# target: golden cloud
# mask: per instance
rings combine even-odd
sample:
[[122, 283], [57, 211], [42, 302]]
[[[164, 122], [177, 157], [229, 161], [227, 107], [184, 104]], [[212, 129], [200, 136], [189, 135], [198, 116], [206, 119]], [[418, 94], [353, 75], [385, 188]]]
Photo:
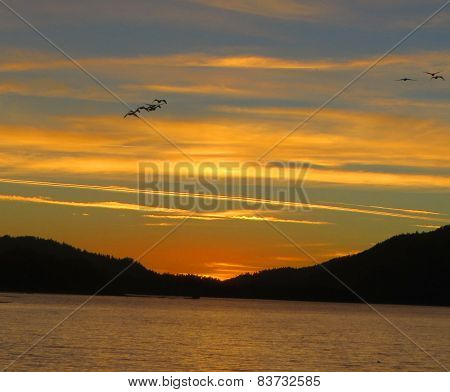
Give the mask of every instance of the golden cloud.
[[[447, 153], [450, 137], [448, 133], [449, 124], [439, 119], [422, 119], [411, 116], [399, 116], [343, 109], [326, 109], [305, 128], [295, 132], [273, 152], [271, 159], [311, 162], [313, 167], [308, 174], [308, 182], [375, 185], [379, 186], [444, 188], [449, 186], [450, 178], [437, 171], [433, 174], [433, 168], [450, 167], [450, 158]], [[68, 117], [55, 117], [50, 126], [0, 125], [1, 146], [0, 163], [14, 173], [23, 174], [39, 172], [68, 174], [75, 173], [106, 173], [118, 175], [134, 175], [138, 161], [159, 160], [175, 161], [181, 159], [180, 153], [158, 136], [144, 123], [138, 120], [124, 120], [119, 116], [72, 116]], [[310, 109], [220, 107], [215, 109], [234, 115], [227, 117], [219, 116], [208, 119], [173, 119], [155, 118], [152, 123], [178, 143], [181, 148], [198, 161], [244, 161], [254, 159], [296, 126], [297, 121], [310, 113]], [[344, 166], [350, 164], [397, 166], [408, 166], [412, 168], [409, 173], [381, 172], [366, 170], [353, 170]], [[415, 167], [425, 167], [429, 169], [427, 174], [413, 172]], [[31, 153], [39, 159], [28, 159]]]

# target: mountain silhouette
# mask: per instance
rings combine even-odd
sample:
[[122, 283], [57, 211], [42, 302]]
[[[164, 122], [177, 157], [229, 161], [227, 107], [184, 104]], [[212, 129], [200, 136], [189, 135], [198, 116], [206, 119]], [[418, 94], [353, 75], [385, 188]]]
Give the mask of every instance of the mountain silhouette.
[[[114, 279], [101, 293], [115, 295], [136, 294], [196, 295], [199, 289], [206, 289], [217, 284], [217, 280], [191, 275], [181, 275], [161, 274], [147, 269], [141, 264], [130, 258], [119, 259], [110, 256], [93, 253], [73, 247], [64, 243], [33, 237], [18, 237], [2, 236], [0, 240], [0, 291], [92, 294], [109, 282]], [[113, 279], [126, 268], [129, 268], [118, 277]]]
[[361, 299], [353, 293], [356, 293], [366, 301], [374, 303], [388, 303], [450, 305], [450, 226], [445, 226], [431, 232], [397, 235], [367, 250], [357, 254], [333, 259], [320, 265], [298, 269], [292, 268], [283, 268], [242, 275], [224, 282], [236, 296], [259, 298], [275, 298], [329, 301], [356, 301]]
[[373, 303], [388, 303], [450, 306], [450, 225], [431, 232], [398, 235], [358, 254], [337, 258], [315, 266], [300, 268], [279, 268], [241, 275], [224, 281], [192, 275], [161, 274], [150, 270], [129, 258], [118, 259], [110, 256], [92, 253], [59, 242], [33, 237], [0, 237], [0, 291], [92, 294], [102, 287], [127, 267], [129, 268], [100, 292], [105, 295], [179, 295], [197, 298], [201, 296], [345, 302], [358, 302], [364, 300]]

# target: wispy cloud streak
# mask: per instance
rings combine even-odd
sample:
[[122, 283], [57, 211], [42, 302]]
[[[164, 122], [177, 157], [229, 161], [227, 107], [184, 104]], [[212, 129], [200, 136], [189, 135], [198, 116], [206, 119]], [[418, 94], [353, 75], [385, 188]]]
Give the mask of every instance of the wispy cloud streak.
[[[331, 71], [357, 69], [366, 67], [375, 61], [375, 57], [359, 57], [347, 60], [335, 59], [302, 59], [277, 57], [254, 54], [224, 55], [215, 55], [192, 52], [194, 53], [173, 54], [161, 56], [109, 57], [90, 57], [79, 60], [83, 65], [91, 68], [118, 69], [125, 66], [153, 66], [176, 67], [243, 68], [258, 69], [327, 70]], [[22, 55], [20, 59], [14, 61], [6, 60], [0, 61], [0, 72], [22, 72], [38, 70], [51, 70], [68, 68], [72, 66], [69, 61], [63, 60], [45, 52], [39, 52], [33, 51], [28, 56]], [[425, 51], [421, 53], [393, 55], [383, 61], [382, 66], [400, 65], [409, 63], [419, 56], [422, 62], [431, 63], [439, 57], [441, 62], [449, 62], [449, 55], [441, 52]], [[12, 58], [7, 56], [4, 58]]]
[[41, 197], [31, 197], [15, 195], [0, 195], [0, 201], [12, 201], [45, 204], [84, 208], [99, 208], [119, 210], [141, 211], [145, 211], [171, 213], [184, 213], [187, 211], [177, 209], [158, 207], [152, 207], [140, 206], [136, 204], [117, 202], [113, 201], [91, 202], [68, 201], [62, 200], [57, 200]]
[[258, 216], [248, 215], [240, 215], [218, 214], [200, 214], [194, 215], [154, 215], [156, 214], [144, 215], [148, 218], [159, 219], [176, 219], [180, 220], [188, 218], [195, 220], [213, 221], [220, 220], [239, 220], [253, 222], [269, 221], [273, 222], [282, 223], [303, 224], [314, 225], [323, 225], [330, 224], [329, 222], [304, 220], [288, 219], [278, 218], [269, 216], [262, 218]]
[[286, 219], [271, 217], [262, 218], [257, 216], [241, 215], [217, 214], [206, 214], [202, 213], [186, 214], [187, 210], [176, 209], [172, 208], [152, 207], [141, 206], [134, 204], [110, 201], [96, 202], [85, 202], [57, 200], [40, 197], [30, 197], [14, 195], [0, 195], [0, 201], [10, 201], [34, 203], [56, 205], [83, 208], [99, 208], [119, 210], [144, 211], [150, 211], [154, 213], [164, 213], [164, 215], [156, 214], [149, 214], [144, 217], [165, 220], [169, 219], [182, 220], [187, 219], [208, 221], [223, 220], [233, 220], [252, 221], [257, 222], [267, 220], [279, 223], [308, 224], [315, 225], [329, 224], [328, 222], [304, 220]]
[[[439, 218], [424, 216], [422, 215], [424, 211], [417, 215], [404, 213], [342, 206], [338, 205], [311, 203], [306, 205], [300, 202], [291, 202], [235, 196], [225, 195], [210, 195], [182, 192], [160, 191], [148, 191], [139, 191], [144, 194], [179, 197], [184, 198], [211, 199], [221, 201], [230, 201], [263, 204], [281, 207], [286, 207], [302, 209], [308, 207], [313, 209], [361, 214], [374, 215], [389, 217], [422, 220], [441, 222], [448, 222], [448, 220]], [[50, 182], [27, 180], [0, 178], [0, 183], [5, 183], [26, 185], [64, 188], [68, 188], [112, 192], [134, 194], [138, 194], [138, 189], [129, 187], [117, 186], [107, 186]], [[133, 208], [140, 208], [136, 204]], [[428, 211], [435, 214], [439, 213]]]

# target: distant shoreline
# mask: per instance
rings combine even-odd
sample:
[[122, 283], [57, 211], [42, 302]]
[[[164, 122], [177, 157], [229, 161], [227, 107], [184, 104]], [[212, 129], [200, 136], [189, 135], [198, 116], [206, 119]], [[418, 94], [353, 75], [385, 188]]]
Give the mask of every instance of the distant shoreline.
[[[202, 296], [198, 299], [236, 300], [249, 301], [275, 301], [290, 302], [313, 303], [336, 304], [346, 304], [350, 305], [357, 304], [368, 306], [366, 303], [358, 301], [329, 301], [311, 300], [291, 299], [273, 298], [239, 297]], [[171, 295], [149, 294], [138, 295], [132, 294], [113, 294], [109, 293], [107, 294], [98, 294], [94, 297], [131, 298], [143, 298], [166, 299], [182, 299], [196, 301], [196, 299], [181, 295]], [[15, 294], [59, 296], [82, 296], [89, 297], [93, 294], [79, 293], [55, 292], [34, 292], [12, 291], [4, 292], [0, 290], [0, 298], [5, 297], [11, 297], [11, 294]], [[405, 306], [418, 307], [428, 307], [445, 308], [450, 307], [450, 305], [419, 304], [403, 303], [368, 303], [371, 305]], [[3, 304], [10, 303], [0, 301], [0, 305]]]

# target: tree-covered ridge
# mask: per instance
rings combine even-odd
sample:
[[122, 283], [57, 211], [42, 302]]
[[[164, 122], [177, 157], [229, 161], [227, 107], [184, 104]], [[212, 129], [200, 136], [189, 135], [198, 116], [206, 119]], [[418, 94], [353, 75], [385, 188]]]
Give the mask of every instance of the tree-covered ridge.
[[32, 237], [0, 237], [0, 291], [11, 291], [92, 294], [112, 280], [100, 294], [122, 295], [126, 294], [149, 295], [217, 296], [228, 297], [303, 300], [326, 301], [366, 301], [376, 303], [388, 303], [450, 305], [450, 226], [445, 226], [432, 232], [404, 234], [393, 237], [361, 253], [331, 260], [320, 265], [302, 268], [282, 268], [241, 275], [225, 281], [191, 275], [159, 274], [128, 258], [119, 259], [110, 256], [93, 253], [51, 240]]

